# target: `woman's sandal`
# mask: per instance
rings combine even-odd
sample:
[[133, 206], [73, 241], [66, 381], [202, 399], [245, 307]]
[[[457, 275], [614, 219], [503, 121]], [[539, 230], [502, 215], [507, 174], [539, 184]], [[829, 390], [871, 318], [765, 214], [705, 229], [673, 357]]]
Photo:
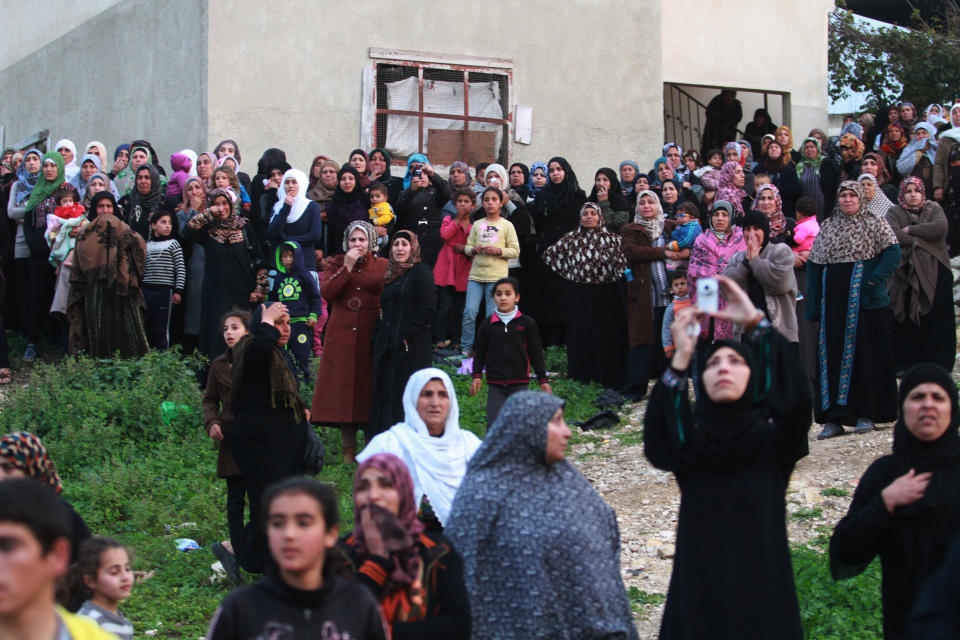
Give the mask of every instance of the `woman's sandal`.
[[5, 369], [0, 369], [0, 386], [9, 384], [13, 382], [12, 374], [12, 370], [8, 368], [3, 368]]

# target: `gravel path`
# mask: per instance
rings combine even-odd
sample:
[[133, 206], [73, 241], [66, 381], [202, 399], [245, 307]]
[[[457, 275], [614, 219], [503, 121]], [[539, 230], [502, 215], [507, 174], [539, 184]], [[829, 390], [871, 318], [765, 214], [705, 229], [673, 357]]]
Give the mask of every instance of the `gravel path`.
[[[650, 594], [666, 594], [669, 584], [680, 494], [672, 474], [653, 468], [643, 455], [642, 436], [642, 420], [646, 405], [645, 401], [626, 409], [621, 415], [628, 417], [618, 427], [603, 431], [578, 433], [577, 443], [571, 446], [569, 458], [591, 482], [616, 512], [621, 533], [621, 563], [625, 584]], [[845, 514], [857, 482], [871, 462], [892, 450], [892, 425], [865, 435], [848, 435], [824, 441], [817, 441], [818, 425], [811, 427], [810, 454], [799, 462], [792, 477], [787, 496], [788, 528], [791, 544], [804, 544], [824, 533], [828, 535], [837, 521]], [[662, 597], [654, 596], [635, 617], [641, 638], [656, 639], [663, 606]]]

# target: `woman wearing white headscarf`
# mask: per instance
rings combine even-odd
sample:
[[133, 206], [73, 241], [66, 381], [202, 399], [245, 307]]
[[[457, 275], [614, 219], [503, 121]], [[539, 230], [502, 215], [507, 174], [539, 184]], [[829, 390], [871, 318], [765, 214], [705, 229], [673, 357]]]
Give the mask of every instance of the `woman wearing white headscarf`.
[[373, 438], [357, 456], [357, 461], [362, 462], [374, 454], [391, 453], [402, 459], [410, 472], [414, 485], [414, 492], [421, 518], [429, 524], [436, 519], [442, 527], [448, 520], [454, 498], [466, 472], [467, 464], [482, 443], [477, 436], [460, 428], [458, 402], [452, 382], [447, 373], [435, 368], [424, 368], [410, 376], [403, 394], [404, 420]]
[[895, 206], [880, 188], [879, 183], [876, 177], [869, 173], [863, 173], [856, 179], [863, 189], [867, 211], [881, 218], [885, 218], [890, 208]]
[[937, 131], [935, 127], [927, 122], [918, 122], [914, 127], [913, 138], [902, 151], [896, 163], [897, 170], [904, 178], [912, 176], [920, 178], [926, 185], [930, 185], [925, 196], [929, 200], [933, 195], [933, 168], [938, 148]]
[[947, 239], [948, 255], [953, 257], [960, 254], [960, 101], [951, 107], [949, 117], [952, 128], [941, 132], [932, 175], [933, 199], [940, 203], [946, 213], [949, 225]]
[[282, 195], [274, 206], [267, 232], [268, 239], [275, 246], [283, 242], [292, 240], [298, 242], [302, 248], [305, 265], [310, 272], [317, 273], [317, 250], [322, 250], [324, 237], [324, 228], [321, 211], [318, 205], [307, 197], [309, 182], [305, 173], [297, 169], [289, 169], [284, 173], [281, 184]]
[[66, 181], [70, 181], [80, 170], [80, 166], [76, 163], [77, 157], [76, 145], [70, 139], [61, 139], [56, 144], [54, 148], [63, 157], [65, 167], [64, 169]]

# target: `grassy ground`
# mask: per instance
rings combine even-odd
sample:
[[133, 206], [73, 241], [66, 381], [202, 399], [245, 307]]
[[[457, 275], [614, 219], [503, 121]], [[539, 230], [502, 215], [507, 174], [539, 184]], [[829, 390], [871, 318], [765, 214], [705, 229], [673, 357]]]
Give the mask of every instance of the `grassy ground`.
[[[30, 430], [43, 438], [64, 479], [64, 497], [77, 508], [95, 534], [116, 537], [135, 550], [135, 569], [151, 576], [136, 585], [131, 598], [122, 607], [135, 626], [139, 638], [145, 631], [157, 629], [156, 638], [199, 638], [206, 634], [207, 622], [231, 586], [215, 576], [210, 566], [215, 560], [207, 549], [211, 543], [226, 537], [225, 484], [214, 477], [216, 449], [201, 427], [200, 397], [196, 374], [200, 361], [171, 352], [152, 353], [137, 362], [86, 359], [35, 363], [28, 385], [11, 385], [0, 405], [0, 419], [6, 431]], [[824, 556], [816, 550], [798, 549], [794, 557], [803, 615], [809, 638], [878, 638], [879, 577], [875, 566], [861, 579], [838, 585], [831, 583]], [[349, 528], [353, 517], [351, 491], [354, 466], [342, 465], [339, 434], [329, 429], [318, 430], [327, 450], [327, 465], [319, 477], [337, 487], [342, 525]], [[560, 378], [554, 381], [554, 392], [565, 399], [567, 420], [584, 420], [596, 412], [591, 403], [601, 389]], [[463, 427], [483, 436], [485, 392], [471, 398], [467, 395], [468, 377], [454, 376]], [[636, 606], [660, 601], [664, 596], [635, 590], [629, 595]], [[565, 358], [560, 350], [548, 353], [548, 369], [565, 372]], [[181, 552], [176, 549], [177, 538], [190, 538], [201, 544], [201, 550]], [[634, 442], [636, 434], [618, 434]], [[312, 390], [303, 390], [308, 400]]]

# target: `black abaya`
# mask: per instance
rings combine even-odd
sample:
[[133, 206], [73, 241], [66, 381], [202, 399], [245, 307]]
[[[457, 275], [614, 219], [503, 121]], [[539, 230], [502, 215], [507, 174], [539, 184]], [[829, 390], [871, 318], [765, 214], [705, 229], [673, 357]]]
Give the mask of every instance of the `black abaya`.
[[204, 275], [203, 279], [199, 344], [200, 350], [212, 359], [227, 350], [222, 335], [222, 328], [218, 326], [219, 318], [234, 307], [243, 310], [251, 310], [250, 295], [256, 288], [257, 269], [264, 265], [261, 247], [250, 224], [244, 227], [245, 242], [221, 243], [211, 238], [206, 229], [191, 232], [191, 239], [205, 247]]
[[[564, 296], [564, 281], [537, 255], [532, 270], [533, 285], [531, 314], [537, 319], [544, 346], [564, 344], [566, 322]], [[537, 200], [534, 206], [533, 217], [538, 239], [538, 250], [540, 254], [555, 243], [565, 234], [577, 228], [580, 221], [580, 211], [587, 198], [580, 192], [570, 201], [551, 211], [547, 205], [545, 196]]]
[[436, 316], [436, 290], [431, 269], [425, 263], [418, 263], [401, 277], [385, 285], [381, 298], [380, 318], [374, 339], [374, 369], [373, 394], [369, 423], [365, 429], [367, 443], [379, 433], [404, 420], [403, 393], [411, 373], [430, 366], [432, 359], [432, 325]]
[[818, 423], [830, 422], [848, 426], [856, 425], [859, 418], [866, 418], [876, 423], [893, 422], [897, 415], [896, 396], [897, 392], [891, 337], [893, 315], [889, 307], [865, 310], [856, 300], [863, 295], [864, 286], [852, 287], [854, 269], [862, 263], [847, 262], [823, 265], [825, 271], [820, 320], [820, 335], [818, 343], [818, 387], [815, 402], [815, 418]]
[[[908, 317], [902, 322], [894, 320], [893, 331], [893, 351], [897, 371], [903, 371], [916, 364], [924, 362], [934, 362], [948, 371], [953, 369], [957, 347], [952, 285], [953, 277], [951, 270], [938, 262], [937, 280], [932, 308], [928, 314], [921, 316], [919, 326], [914, 324]], [[914, 291], [909, 288], [906, 293], [905, 307], [909, 309]]]
[[[655, 466], [675, 473], [681, 492], [675, 561], [659, 636], [661, 640], [714, 638], [799, 639], [802, 633], [785, 522], [785, 494], [795, 462], [806, 455], [811, 399], [805, 376], [789, 343], [778, 333], [768, 328], [757, 337], [756, 332], [746, 340], [761, 355], [769, 346], [769, 360], [752, 363], [752, 380], [769, 378], [771, 387], [763, 400], [742, 410], [733, 408], [748, 396], [728, 406], [713, 404], [713, 430], [691, 411], [685, 379], [678, 389], [660, 380], [651, 395], [645, 422], [645, 454]], [[718, 435], [729, 431], [734, 442], [718, 442]], [[754, 394], [753, 385], [748, 385], [745, 394]]]
[[252, 329], [252, 340], [245, 353], [243, 381], [233, 406], [234, 418], [227, 441], [245, 484], [250, 504], [250, 522], [239, 533], [238, 539], [231, 540], [238, 561], [245, 570], [256, 573], [262, 572], [267, 562], [268, 551], [261, 511], [261, 497], [267, 487], [288, 477], [302, 474], [306, 431], [305, 416], [295, 416], [291, 407], [277, 406], [271, 390], [271, 360], [280, 332], [272, 326], [259, 322]]
[[598, 382], [606, 388], [621, 389], [625, 383], [627, 349], [626, 314], [624, 307], [625, 293], [621, 282], [602, 284], [584, 284], [563, 280], [566, 326], [566, 337], [569, 377], [583, 383]]

